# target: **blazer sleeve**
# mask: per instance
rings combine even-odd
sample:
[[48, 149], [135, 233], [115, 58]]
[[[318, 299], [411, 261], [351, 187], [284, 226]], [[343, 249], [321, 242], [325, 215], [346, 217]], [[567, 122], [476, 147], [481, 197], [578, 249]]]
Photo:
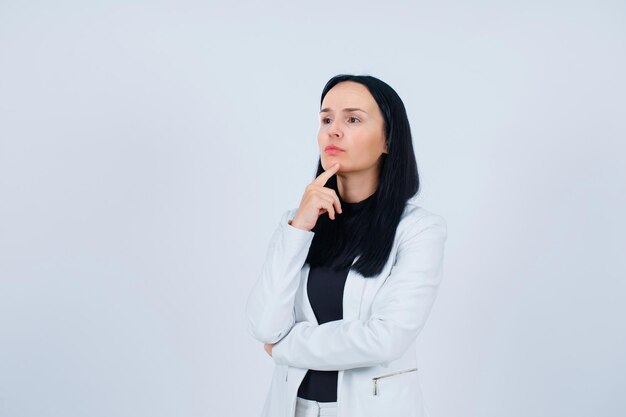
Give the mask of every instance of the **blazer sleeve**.
[[301, 271], [306, 259], [315, 232], [300, 229], [288, 224], [291, 214], [297, 210], [292, 208], [284, 213], [270, 240], [261, 272], [251, 290], [246, 303], [247, 331], [258, 341], [266, 343], [275, 343], [287, 334], [295, 322], [294, 302], [300, 279]]
[[357, 319], [331, 321], [319, 325], [306, 321], [297, 322], [285, 337], [272, 347], [272, 356], [276, 364], [315, 370], [341, 370], [371, 366], [391, 361], [402, 356], [414, 341], [424, 325], [434, 302], [443, 272], [444, 243], [447, 237], [447, 225], [442, 216], [430, 213], [415, 222], [406, 232], [399, 245], [395, 261], [386, 280], [377, 293], [372, 303], [371, 315], [367, 320]]

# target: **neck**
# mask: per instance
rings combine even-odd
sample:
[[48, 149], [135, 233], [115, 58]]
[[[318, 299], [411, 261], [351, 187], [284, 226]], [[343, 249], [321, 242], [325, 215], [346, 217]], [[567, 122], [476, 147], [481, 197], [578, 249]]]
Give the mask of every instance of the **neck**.
[[342, 174], [344, 175], [337, 174], [337, 184], [340, 197], [342, 201], [349, 203], [355, 203], [364, 200], [372, 195], [376, 192], [378, 185], [378, 174], [374, 171], [370, 170], [369, 172]]

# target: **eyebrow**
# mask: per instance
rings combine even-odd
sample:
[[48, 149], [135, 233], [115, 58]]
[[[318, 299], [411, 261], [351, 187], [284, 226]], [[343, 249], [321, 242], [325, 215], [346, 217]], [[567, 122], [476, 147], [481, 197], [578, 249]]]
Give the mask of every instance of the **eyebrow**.
[[[366, 114], [368, 113], [363, 110], [358, 108], [344, 108], [343, 111], [346, 112], [360, 111]], [[320, 113], [330, 112], [332, 110], [329, 108], [325, 108], [321, 110]]]

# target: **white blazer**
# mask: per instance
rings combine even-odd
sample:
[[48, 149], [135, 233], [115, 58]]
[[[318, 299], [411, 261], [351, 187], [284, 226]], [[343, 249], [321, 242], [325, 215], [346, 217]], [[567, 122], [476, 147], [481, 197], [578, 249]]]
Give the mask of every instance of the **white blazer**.
[[298, 387], [308, 370], [338, 370], [337, 417], [428, 417], [423, 401], [416, 358], [415, 341], [429, 314], [442, 278], [444, 243], [447, 237], [447, 225], [444, 218], [417, 205], [415, 196], [408, 200], [397, 228], [390, 256], [380, 275], [367, 279], [354, 270], [349, 271], [343, 293], [343, 319], [319, 324], [307, 297], [307, 283], [309, 267], [305, 262], [314, 234], [287, 224], [296, 215], [297, 208], [286, 210], [271, 238], [262, 270], [250, 293], [246, 304], [247, 330], [259, 342], [276, 344], [271, 351], [275, 366], [261, 417], [294, 417]]

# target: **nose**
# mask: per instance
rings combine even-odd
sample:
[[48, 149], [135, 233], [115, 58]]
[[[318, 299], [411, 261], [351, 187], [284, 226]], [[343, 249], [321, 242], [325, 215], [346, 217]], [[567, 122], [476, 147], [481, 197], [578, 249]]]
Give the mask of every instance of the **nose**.
[[331, 136], [340, 137], [342, 136], [342, 132], [337, 121], [333, 121], [328, 128], [328, 134]]

